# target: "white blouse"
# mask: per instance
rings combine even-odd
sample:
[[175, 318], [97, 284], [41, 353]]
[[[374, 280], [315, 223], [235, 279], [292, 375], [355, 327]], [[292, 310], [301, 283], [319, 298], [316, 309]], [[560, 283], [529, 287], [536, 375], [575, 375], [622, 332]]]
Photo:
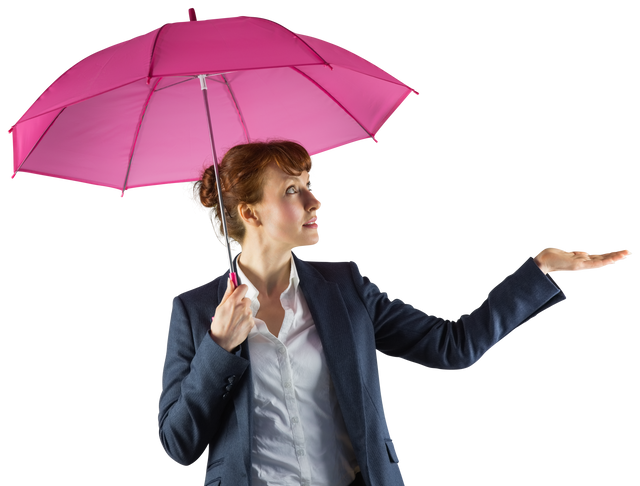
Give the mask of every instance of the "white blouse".
[[[299, 278], [292, 258], [289, 286], [279, 297], [286, 314], [278, 336], [273, 335], [262, 320], [255, 319], [256, 325], [249, 334], [248, 341], [254, 392], [254, 435], [252, 441], [252, 485], [267, 486], [346, 486], [352, 482], [359, 469], [337, 400], [318, 333], [299, 284]], [[259, 308], [258, 291], [243, 273], [238, 265], [237, 269], [242, 283], [249, 287], [246, 297], [251, 300], [251, 309], [255, 318]]]

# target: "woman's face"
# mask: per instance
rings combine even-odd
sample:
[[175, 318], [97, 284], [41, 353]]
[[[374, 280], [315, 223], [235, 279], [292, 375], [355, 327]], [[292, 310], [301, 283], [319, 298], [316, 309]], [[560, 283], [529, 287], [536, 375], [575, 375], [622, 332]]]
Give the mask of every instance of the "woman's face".
[[300, 246], [313, 245], [319, 241], [316, 220], [316, 211], [320, 208], [321, 204], [313, 195], [310, 189], [309, 173], [305, 171], [298, 176], [286, 174], [274, 164], [270, 164], [265, 174], [265, 181], [262, 200], [254, 208], [258, 223], [257, 228], [264, 243], [288, 250]]

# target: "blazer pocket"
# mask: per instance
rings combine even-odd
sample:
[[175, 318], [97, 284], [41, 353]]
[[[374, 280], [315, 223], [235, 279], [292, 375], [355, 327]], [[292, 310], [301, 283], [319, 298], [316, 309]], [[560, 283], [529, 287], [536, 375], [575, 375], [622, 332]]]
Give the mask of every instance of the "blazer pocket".
[[392, 440], [388, 439], [385, 439], [385, 443], [387, 450], [390, 462], [394, 463], [398, 463], [399, 462]]

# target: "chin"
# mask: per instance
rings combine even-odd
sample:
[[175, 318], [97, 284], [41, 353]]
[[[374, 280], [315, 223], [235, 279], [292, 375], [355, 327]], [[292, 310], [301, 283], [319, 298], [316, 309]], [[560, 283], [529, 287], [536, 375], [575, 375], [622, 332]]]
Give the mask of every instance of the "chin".
[[320, 237], [317, 242], [313, 243], [307, 243], [303, 245], [299, 245], [293, 250], [304, 250], [308, 248], [315, 248], [319, 246], [320, 246], [320, 242], [322, 241], [322, 237]]

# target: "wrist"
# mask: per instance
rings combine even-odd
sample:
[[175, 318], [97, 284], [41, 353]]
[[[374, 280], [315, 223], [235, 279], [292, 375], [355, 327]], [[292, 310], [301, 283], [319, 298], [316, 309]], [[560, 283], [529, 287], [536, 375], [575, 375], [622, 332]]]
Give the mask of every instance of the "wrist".
[[539, 257], [541, 256], [539, 254], [538, 256], [534, 258], [534, 262], [538, 267], [545, 275], [551, 272], [551, 269], [543, 263]]

